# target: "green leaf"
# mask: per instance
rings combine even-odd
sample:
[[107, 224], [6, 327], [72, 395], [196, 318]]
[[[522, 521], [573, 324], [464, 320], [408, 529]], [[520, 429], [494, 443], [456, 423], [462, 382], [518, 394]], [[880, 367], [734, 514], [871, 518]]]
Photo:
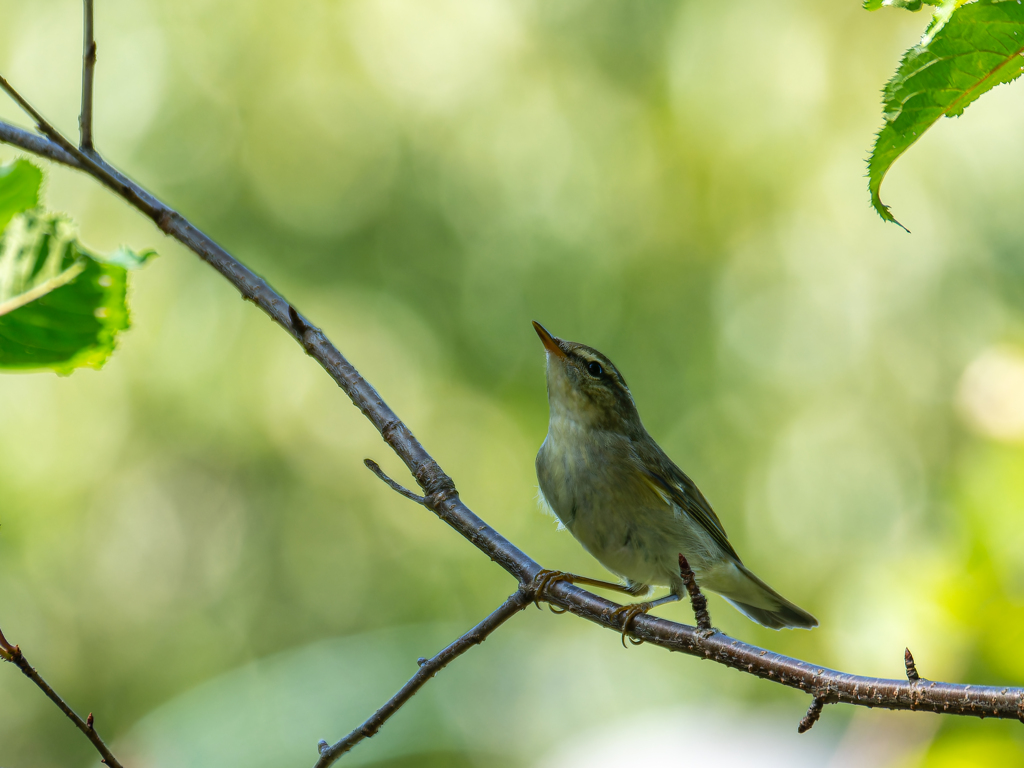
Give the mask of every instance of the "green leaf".
[[32, 164], [22, 161], [0, 168], [0, 218], [6, 225], [0, 237], [0, 369], [15, 370], [51, 369], [65, 375], [82, 366], [100, 368], [115, 348], [116, 335], [130, 325], [126, 301], [127, 269], [141, 266], [154, 255], [152, 250], [137, 254], [123, 247], [107, 258], [90, 252], [79, 243], [74, 225], [66, 216], [41, 211], [36, 206], [42, 175]]
[[96, 259], [108, 264], [120, 266], [128, 270], [133, 270], [138, 269], [146, 265], [150, 259], [154, 258], [158, 255], [155, 250], [148, 249], [137, 253], [123, 246], [107, 256], [92, 256]]
[[42, 171], [26, 160], [21, 159], [0, 167], [0, 232], [6, 227], [13, 216], [38, 205], [38, 194], [42, 181]]
[[942, 0], [933, 4], [937, 6], [933, 12], [933, 16], [921, 40], [920, 45], [928, 45], [938, 32], [950, 19], [956, 10], [971, 0]]
[[883, 7], [893, 7], [913, 11], [915, 12], [921, 10], [923, 4], [934, 5], [939, 5], [942, 0], [864, 0], [863, 9], [870, 11], [876, 11]]
[[[980, 0], [951, 9], [946, 5], [936, 11], [936, 17], [922, 42], [907, 52], [896, 74], [883, 91], [885, 123], [878, 134], [869, 162], [869, 187], [873, 207], [884, 220], [899, 223], [880, 199], [880, 187], [884, 177], [895, 161], [940, 117], [960, 116], [967, 106], [993, 87], [1016, 79], [1024, 69], [1024, 6], [1017, 0]], [[948, 19], [942, 24], [940, 16]]]

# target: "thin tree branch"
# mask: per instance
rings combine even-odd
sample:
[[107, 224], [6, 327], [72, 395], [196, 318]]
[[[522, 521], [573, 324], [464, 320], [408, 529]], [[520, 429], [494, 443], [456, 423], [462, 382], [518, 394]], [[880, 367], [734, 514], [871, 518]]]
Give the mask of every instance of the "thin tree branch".
[[374, 736], [387, 721], [422, 688], [425, 683], [454, 660], [476, 645], [480, 644], [512, 616], [525, 608], [532, 600], [530, 591], [522, 587], [514, 593], [497, 609], [485, 619], [429, 660], [419, 659], [420, 669], [397, 693], [360, 726], [330, 747], [324, 740], [319, 743], [320, 757], [314, 768], [327, 768], [361, 741]]
[[[51, 126], [1, 77], [0, 85], [31, 115], [48, 140], [0, 121], [0, 140], [88, 173], [154, 221], [160, 229], [186, 246], [233, 284], [244, 299], [252, 301], [302, 345], [308, 355], [316, 359], [380, 433], [385, 441], [405, 463], [425, 494], [421, 503], [518, 580], [522, 589], [534, 595], [533, 580], [542, 567], [477, 516], [461, 500], [453, 482], [372, 387], [330, 341], [277, 292], [194, 225], [96, 155], [86, 155]], [[709, 635], [706, 630], [641, 614], [630, 622], [628, 634], [636, 639], [708, 660], [812, 694], [822, 703], [841, 703], [893, 709], [912, 709], [970, 716], [1024, 719], [1024, 689], [860, 677], [814, 665], [744, 643], [720, 633]], [[602, 626], [621, 632], [623, 619], [614, 612], [620, 606], [564, 581], [550, 586], [541, 597], [549, 603]]]
[[49, 160], [81, 170], [82, 166], [76, 158], [49, 139], [44, 136], [40, 136], [5, 122], [0, 121], [0, 141], [23, 149], [31, 153]]
[[94, 727], [94, 719], [91, 712], [85, 721], [67, 704], [27, 661], [19, 646], [12, 646], [0, 631], [0, 658], [15, 664], [21, 671], [41, 689], [90, 741], [102, 757], [102, 761], [112, 768], [122, 768], [122, 766], [96, 731]]
[[93, 89], [97, 47], [94, 37], [94, 0], [83, 0], [84, 21], [83, 26], [83, 48], [82, 93], [80, 120], [80, 149], [90, 154], [93, 150], [92, 125], [93, 119]]

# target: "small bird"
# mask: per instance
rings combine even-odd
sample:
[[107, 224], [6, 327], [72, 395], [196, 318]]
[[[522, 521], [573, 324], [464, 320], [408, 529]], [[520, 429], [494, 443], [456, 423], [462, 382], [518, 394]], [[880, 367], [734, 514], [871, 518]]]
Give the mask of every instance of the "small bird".
[[687, 592], [679, 568], [679, 554], [685, 556], [700, 586], [719, 593], [749, 619], [771, 629], [817, 627], [818, 620], [774, 591], [744, 565], [730, 543], [721, 522], [694, 483], [669, 458], [645, 430], [624, 378], [606, 356], [591, 347], [554, 337], [537, 322], [532, 323], [546, 349], [546, 373], [550, 415], [548, 432], [535, 461], [542, 498], [568, 531], [607, 569], [625, 580], [623, 585], [555, 571], [544, 572], [542, 589], [556, 580], [615, 589], [633, 596], [647, 595], [653, 586], [668, 586], [671, 594], [655, 601], [624, 606], [623, 633], [635, 616], [662, 604], [682, 599]]

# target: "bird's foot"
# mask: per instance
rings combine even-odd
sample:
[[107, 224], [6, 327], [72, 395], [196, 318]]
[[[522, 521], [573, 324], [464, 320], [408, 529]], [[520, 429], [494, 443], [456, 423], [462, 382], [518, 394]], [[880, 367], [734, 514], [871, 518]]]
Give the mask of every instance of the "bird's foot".
[[[543, 569], [535, 575], [533, 586], [533, 592], [534, 602], [538, 609], [541, 595], [543, 595], [550, 586], [562, 581], [573, 583], [577, 577], [571, 573], [553, 570]], [[553, 606], [549, 604], [549, 608], [552, 612], [559, 613], [564, 613], [566, 609], [557, 609]]]
[[[655, 606], [650, 602], [643, 602], [619, 607], [610, 615], [614, 618], [620, 618], [622, 621], [622, 641], [623, 647], [626, 647], [627, 634], [629, 630], [630, 626], [637, 616], [645, 614]], [[635, 645], [640, 645], [643, 641], [637, 639], [629, 638], [630, 642]]]

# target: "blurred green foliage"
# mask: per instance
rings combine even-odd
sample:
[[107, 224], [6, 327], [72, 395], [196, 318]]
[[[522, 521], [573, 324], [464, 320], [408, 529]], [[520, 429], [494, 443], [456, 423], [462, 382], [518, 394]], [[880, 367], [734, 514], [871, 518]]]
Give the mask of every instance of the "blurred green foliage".
[[[1024, 356], [1021, 102], [1013, 88], [995, 90], [958, 120], [939, 123], [889, 176], [888, 195], [915, 224], [913, 237], [881, 224], [863, 197], [863, 157], [878, 114], [878, 87], [921, 31], [913, 15], [866, 15], [857, 3], [479, 0], [313, 0], [300, 6], [269, 2], [110, 0], [98, 4], [97, 148], [267, 278], [331, 336], [455, 479], [467, 504], [546, 566], [600, 575], [599, 566], [537, 509], [533, 459], [547, 426], [542, 354], [529, 320], [605, 351], [625, 374], [650, 432], [703, 489], [750, 567], [822, 621], [813, 633], [763, 631], [712, 597], [714, 624], [743, 639], [854, 673], [901, 676], [903, 646], [912, 648], [924, 678], [1024, 685], [1023, 422], [1019, 378]], [[133, 282], [133, 327], [104, 371], [0, 377], [0, 626], [44, 675], [141, 766], [171, 759], [149, 751], [169, 734], [190, 750], [220, 712], [225, 732], [255, 695], [210, 699], [245, 670], [265, 670], [329, 641], [347, 664], [382, 631], [406, 638], [379, 689], [390, 692], [459, 628], [469, 628], [514, 589], [511, 579], [439, 522], [384, 487], [361, 466], [368, 455], [401, 481], [406, 476], [377, 434], [311, 360], [216, 274], [87, 177], [48, 167], [46, 203], [80, 221], [82, 241], [102, 251], [126, 242], [166, 253]], [[525, 765], [574, 744], [537, 702], [573, 703], [573, 733], [605, 732], [678, 705], [716, 707], [722, 724], [797, 723], [808, 701], [794, 692], [649, 648], [622, 650], [614, 633], [531, 610], [511, 623], [507, 641], [489, 642], [438, 678], [406, 711], [352, 758], [422, 766], [421, 750], [448, 764]], [[829, 709], [804, 743], [853, 754], [865, 744], [888, 745], [874, 764], [1009, 765], [1024, 752], [1020, 724]], [[0, 1], [0, 68], [49, 117], [73, 136], [78, 106], [81, 7], [74, 0]], [[0, 668], [0, 766], [91, 765], [96, 755], [51, 705], [11, 668]], [[508, 702], [471, 741], [420, 745], [416, 723], [462, 723], [485, 704]], [[340, 683], [321, 699], [343, 708], [324, 738], [336, 739], [382, 702]], [[265, 687], [264, 706], [286, 724], [290, 703], [313, 693]], [[313, 761], [316, 745], [297, 722], [292, 743]], [[510, 752], [502, 738], [515, 728], [533, 752]], [[523, 679], [539, 692], [535, 701], [507, 692]], [[529, 649], [502, 666], [505, 644]], [[688, 621], [687, 606], [670, 606], [662, 614]], [[12, 105], [2, 104], [0, 118], [22, 121]]]

